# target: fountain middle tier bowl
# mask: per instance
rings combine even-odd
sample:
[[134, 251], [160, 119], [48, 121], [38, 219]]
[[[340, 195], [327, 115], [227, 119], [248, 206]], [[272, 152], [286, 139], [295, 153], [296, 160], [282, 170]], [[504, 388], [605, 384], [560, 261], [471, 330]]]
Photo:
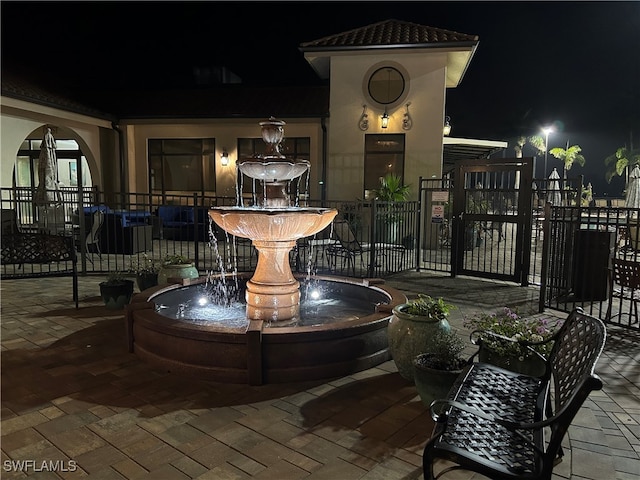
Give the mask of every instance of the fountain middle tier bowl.
[[275, 157], [266, 157], [262, 158], [258, 157], [257, 158], [238, 161], [238, 167], [241, 172], [251, 178], [267, 182], [289, 181], [299, 177], [309, 169], [310, 163], [305, 160], [290, 161], [283, 158]]
[[293, 241], [316, 234], [328, 226], [337, 214], [337, 209], [300, 207], [266, 208], [236, 207], [215, 207], [209, 210], [209, 214], [213, 221], [224, 230], [235, 236], [254, 240], [269, 241]]
[[[231, 383], [263, 384], [308, 381], [344, 376], [373, 367], [389, 360], [387, 329], [393, 307], [406, 302], [406, 296], [397, 290], [386, 286], [380, 281], [332, 277], [299, 277], [304, 286], [302, 315], [298, 326], [278, 326], [262, 320], [250, 320], [238, 315], [237, 309], [214, 313], [200, 301], [207, 285], [204, 278], [189, 286], [177, 285], [155, 287], [138, 294], [126, 309], [127, 343], [129, 350], [144, 360], [175, 373], [191, 375], [198, 378]], [[242, 297], [242, 285], [246, 280], [247, 274], [240, 276], [241, 285], [237, 296]]]

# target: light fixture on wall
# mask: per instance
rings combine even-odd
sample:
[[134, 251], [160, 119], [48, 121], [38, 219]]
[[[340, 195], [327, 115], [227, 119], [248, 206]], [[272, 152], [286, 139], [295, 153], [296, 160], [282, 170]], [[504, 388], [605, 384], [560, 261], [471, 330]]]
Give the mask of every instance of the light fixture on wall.
[[448, 136], [449, 135], [451, 131], [450, 118], [451, 117], [447, 116], [445, 118], [445, 123], [443, 129], [443, 134], [444, 136]]
[[403, 117], [402, 125], [402, 129], [405, 130], [409, 130], [412, 128], [412, 124], [413, 122], [409, 112], [409, 107], [411, 103], [409, 101], [405, 106], [406, 110]]
[[389, 115], [388, 115], [386, 107], [385, 108], [384, 112], [381, 118], [381, 128], [385, 128], [384, 129], [388, 128], [389, 120]]
[[226, 148], [223, 148], [221, 156], [221, 164], [224, 168], [225, 167], [229, 165], [229, 156], [227, 151]]
[[365, 103], [363, 106], [363, 111], [360, 117], [358, 124], [360, 130], [364, 131], [368, 130], [369, 126], [368, 114], [366, 113], [367, 111], [367, 106]]

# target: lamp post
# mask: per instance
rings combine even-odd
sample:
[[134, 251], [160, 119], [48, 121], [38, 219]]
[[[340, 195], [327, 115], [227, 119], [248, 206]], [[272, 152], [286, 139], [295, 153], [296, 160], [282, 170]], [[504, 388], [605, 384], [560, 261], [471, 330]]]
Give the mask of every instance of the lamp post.
[[549, 134], [552, 133], [553, 129], [552, 127], [546, 127], [542, 130], [545, 135], [545, 147], [544, 168], [544, 178], [548, 177], [547, 176], [547, 169], [548, 147], [548, 142]]

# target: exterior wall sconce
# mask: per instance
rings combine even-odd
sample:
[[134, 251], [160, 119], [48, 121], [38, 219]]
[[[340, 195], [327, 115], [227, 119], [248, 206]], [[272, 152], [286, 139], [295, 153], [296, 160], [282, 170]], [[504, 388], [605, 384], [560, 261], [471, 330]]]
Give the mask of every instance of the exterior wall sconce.
[[381, 118], [381, 128], [385, 128], [384, 129], [388, 128], [389, 120], [389, 115], [388, 115], [386, 107], [385, 108], [384, 112]]
[[225, 167], [229, 165], [229, 156], [227, 151], [226, 148], [223, 148], [221, 156], [221, 164], [224, 168]]
[[443, 134], [444, 136], [448, 136], [449, 135], [451, 131], [450, 118], [451, 117], [447, 116], [445, 118], [445, 123], [443, 129]]
[[405, 105], [406, 110], [403, 117], [402, 125], [402, 129], [405, 130], [410, 130], [412, 127], [413, 122], [409, 112], [409, 107], [411, 103], [410, 102]]
[[367, 112], [367, 108], [366, 104], [364, 105], [363, 106], [363, 111], [358, 123], [360, 130], [364, 131], [368, 130], [369, 126], [368, 114], [365, 112]]

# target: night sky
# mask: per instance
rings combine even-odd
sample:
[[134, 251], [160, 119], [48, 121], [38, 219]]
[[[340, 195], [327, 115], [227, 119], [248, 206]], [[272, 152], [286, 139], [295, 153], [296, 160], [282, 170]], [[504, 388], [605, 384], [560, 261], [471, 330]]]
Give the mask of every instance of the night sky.
[[[226, 66], [248, 84], [304, 85], [321, 83], [298, 49], [301, 43], [391, 18], [479, 36], [480, 44], [460, 87], [447, 92], [447, 113], [453, 126], [452, 136], [504, 140], [539, 133], [542, 126], [554, 124], [558, 130], [549, 137], [550, 147], [580, 144], [588, 164], [583, 168], [575, 167], [570, 174], [585, 174], [585, 182], [592, 182], [596, 195], [620, 196], [624, 185], [617, 180], [608, 185], [604, 179], [604, 159], [622, 145], [640, 146], [640, 2], [269, 2], [13, 2], [4, 0], [0, 4], [2, 28], [2, 68], [28, 72], [69, 94], [90, 84], [97, 88], [120, 89], [143, 85], [190, 87], [194, 84], [192, 71], [196, 67]], [[561, 163], [549, 156], [550, 167]]]

